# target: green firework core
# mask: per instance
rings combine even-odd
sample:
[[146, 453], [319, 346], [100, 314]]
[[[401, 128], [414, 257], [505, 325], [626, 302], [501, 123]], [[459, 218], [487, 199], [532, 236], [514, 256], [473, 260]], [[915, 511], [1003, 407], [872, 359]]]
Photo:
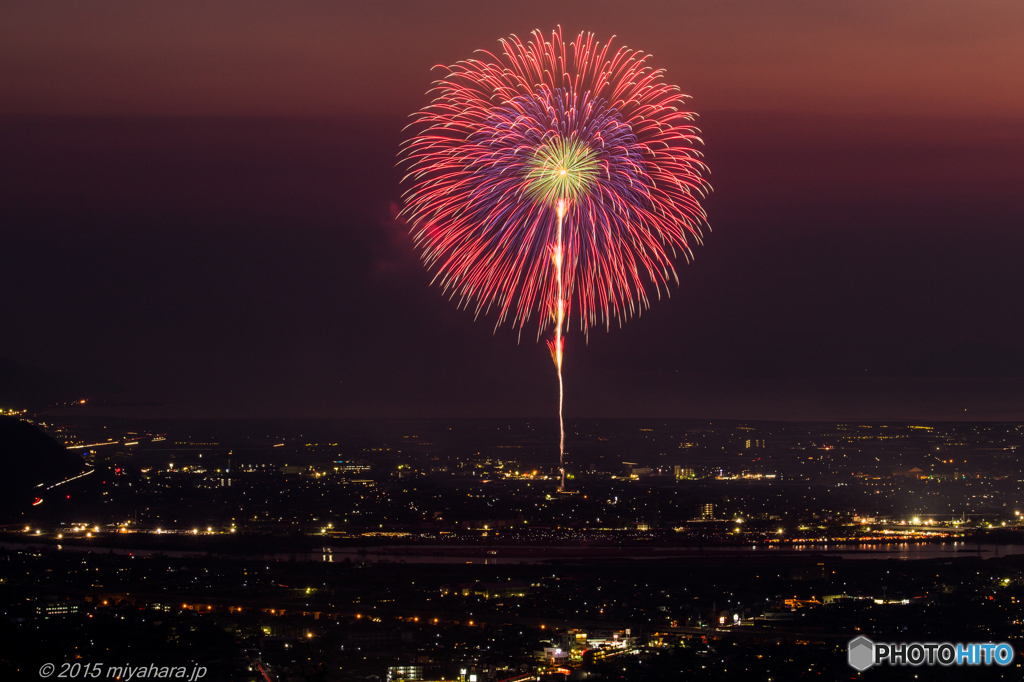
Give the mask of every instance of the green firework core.
[[535, 151], [527, 163], [526, 184], [526, 192], [536, 200], [554, 206], [559, 199], [576, 200], [589, 189], [598, 176], [599, 162], [597, 155], [589, 146], [577, 140], [558, 137], [548, 141]]

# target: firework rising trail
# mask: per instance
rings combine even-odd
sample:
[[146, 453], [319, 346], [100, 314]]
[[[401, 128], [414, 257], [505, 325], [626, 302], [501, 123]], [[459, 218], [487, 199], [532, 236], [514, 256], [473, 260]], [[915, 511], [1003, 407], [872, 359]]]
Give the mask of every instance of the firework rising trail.
[[691, 256], [690, 242], [698, 243], [706, 216], [700, 202], [710, 188], [702, 176], [707, 172], [694, 145], [701, 142], [683, 93], [663, 80], [663, 72], [648, 65], [648, 54], [596, 42], [592, 34], [582, 33], [567, 44], [558, 28], [547, 38], [537, 30], [526, 43], [514, 36], [501, 41], [501, 55], [488, 52], [448, 67], [446, 76], [434, 83], [432, 102], [414, 115], [415, 135], [402, 146], [401, 157], [407, 171], [404, 216], [409, 219], [424, 261], [444, 291], [477, 314], [497, 313], [496, 327], [508, 319], [521, 330], [535, 313], [538, 318], [538, 337], [553, 326], [554, 338], [549, 345], [559, 376], [560, 470], [564, 490], [564, 424], [562, 418], [562, 363], [565, 329], [575, 318], [585, 335], [593, 326], [620, 323], [649, 306], [651, 293], [659, 297], [677, 277], [672, 259]]

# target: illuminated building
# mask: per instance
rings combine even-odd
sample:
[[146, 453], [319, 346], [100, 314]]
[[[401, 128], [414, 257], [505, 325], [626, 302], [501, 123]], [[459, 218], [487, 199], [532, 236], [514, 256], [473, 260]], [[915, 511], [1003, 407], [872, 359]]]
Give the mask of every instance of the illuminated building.
[[80, 602], [76, 600], [50, 600], [36, 606], [36, 615], [46, 618], [60, 616], [64, 616], [78, 613], [80, 606]]
[[673, 468], [675, 480], [687, 480], [696, 478], [694, 470], [691, 468], [686, 468], [676, 464]]
[[423, 680], [423, 666], [410, 665], [412, 666], [392, 666], [388, 667], [386, 681], [391, 682], [419, 681]]

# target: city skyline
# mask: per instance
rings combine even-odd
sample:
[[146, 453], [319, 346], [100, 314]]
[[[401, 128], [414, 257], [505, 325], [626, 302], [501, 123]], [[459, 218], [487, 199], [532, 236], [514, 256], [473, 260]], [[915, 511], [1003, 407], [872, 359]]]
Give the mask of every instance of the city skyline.
[[1005, 642], [1009, 666], [984, 669], [995, 680], [1018, 676], [1012, 654], [1021, 637], [1023, 428], [1019, 423], [815, 423], [626, 419], [568, 420], [568, 492], [561, 488], [552, 420], [133, 420], [68, 416], [54, 419], [0, 417], [0, 446], [21, 453], [8, 461], [0, 552], [0, 631], [13, 646], [0, 659], [4, 674], [47, 672], [54, 661], [118, 670], [189, 662], [219, 681], [396, 681], [558, 682], [596, 677], [624, 680], [699, 679], [841, 679], [850, 674], [854, 641]]

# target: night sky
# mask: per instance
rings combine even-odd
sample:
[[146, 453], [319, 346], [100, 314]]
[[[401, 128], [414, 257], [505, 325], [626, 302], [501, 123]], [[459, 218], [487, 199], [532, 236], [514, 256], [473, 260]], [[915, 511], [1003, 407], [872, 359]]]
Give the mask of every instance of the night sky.
[[506, 36], [562, 25], [568, 36], [585, 29], [648, 53], [693, 100], [714, 191], [706, 203], [711, 227], [691, 264], [679, 263], [680, 287], [620, 329], [567, 336], [566, 415], [802, 419], [1024, 419], [1024, 4], [1017, 2], [558, 2], [207, 2], [0, 2], [0, 356], [28, 366], [88, 374], [120, 385], [113, 402], [151, 402], [159, 406], [90, 408], [120, 414], [174, 416], [400, 417], [415, 416], [555, 416], [558, 405], [554, 366], [531, 326], [523, 334], [458, 309], [430, 284], [404, 227], [393, 219], [403, 192], [394, 162], [408, 114], [426, 104], [432, 66], [460, 60]]

